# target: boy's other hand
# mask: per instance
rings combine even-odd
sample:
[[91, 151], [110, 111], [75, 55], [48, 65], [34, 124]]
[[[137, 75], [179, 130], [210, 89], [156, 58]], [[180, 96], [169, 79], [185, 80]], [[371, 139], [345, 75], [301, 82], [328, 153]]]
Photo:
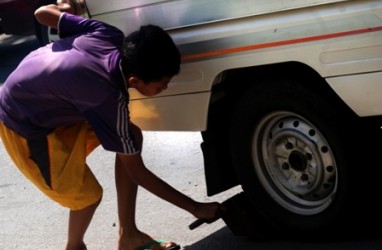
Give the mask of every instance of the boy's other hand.
[[76, 4], [71, 0], [57, 0], [56, 4], [60, 10], [60, 11], [65, 12], [72, 14], [79, 14], [77, 12]]

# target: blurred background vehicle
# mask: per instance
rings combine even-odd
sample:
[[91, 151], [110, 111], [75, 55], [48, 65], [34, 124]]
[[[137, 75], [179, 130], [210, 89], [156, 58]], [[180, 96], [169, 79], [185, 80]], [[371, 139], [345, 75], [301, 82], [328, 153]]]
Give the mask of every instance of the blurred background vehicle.
[[[11, 35], [36, 35], [38, 41], [42, 44], [46, 44], [48, 41], [48, 28], [39, 24], [34, 16], [34, 11], [39, 7], [46, 4], [55, 3], [55, 1], [51, 0], [0, 0], [0, 34], [4, 33]], [[55, 31], [49, 31], [53, 33]]]

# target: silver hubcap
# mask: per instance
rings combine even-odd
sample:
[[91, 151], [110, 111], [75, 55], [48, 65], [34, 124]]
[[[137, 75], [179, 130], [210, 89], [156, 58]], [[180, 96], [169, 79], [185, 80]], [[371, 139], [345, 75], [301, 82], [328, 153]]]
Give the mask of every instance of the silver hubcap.
[[274, 200], [286, 209], [294, 213], [304, 215], [311, 215], [319, 213], [329, 206], [336, 191], [338, 185], [336, 164], [332, 150], [323, 136], [317, 128], [303, 118], [295, 114], [288, 112], [275, 112], [262, 119], [255, 132], [252, 143], [252, 157], [257, 175], [265, 189], [271, 196]]

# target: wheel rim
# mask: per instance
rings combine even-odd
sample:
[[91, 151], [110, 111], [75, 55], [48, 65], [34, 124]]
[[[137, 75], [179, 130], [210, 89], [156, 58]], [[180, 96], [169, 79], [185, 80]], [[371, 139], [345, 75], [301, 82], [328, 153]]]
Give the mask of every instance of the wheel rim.
[[294, 213], [304, 215], [313, 215], [321, 212], [329, 206], [336, 192], [338, 183], [337, 168], [333, 152], [324, 137], [317, 128], [308, 121], [300, 116], [289, 112], [275, 112], [262, 119], [256, 128], [252, 142], [252, 158], [254, 162], [255, 170], [263, 186], [268, 194], [279, 204], [286, 209]]

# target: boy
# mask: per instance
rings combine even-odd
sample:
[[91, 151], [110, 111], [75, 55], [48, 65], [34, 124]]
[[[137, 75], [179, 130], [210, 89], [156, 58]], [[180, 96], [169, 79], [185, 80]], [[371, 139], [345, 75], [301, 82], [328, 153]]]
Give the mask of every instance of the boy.
[[66, 3], [44, 6], [35, 11], [35, 15], [39, 22], [58, 29], [62, 39], [30, 53], [7, 79], [0, 91], [0, 134], [5, 147], [15, 164], [26, 177], [51, 199], [70, 209], [67, 250], [85, 250], [84, 236], [102, 196], [102, 188], [86, 164], [86, 156], [100, 144], [107, 150], [116, 152], [115, 167], [119, 222], [119, 249], [179, 249], [178, 245], [172, 242], [158, 242], [137, 228], [135, 222], [135, 205], [138, 185], [167, 201], [189, 212], [199, 219], [213, 220], [219, 217], [219, 204], [215, 202], [211, 203], [199, 203], [177, 191], [146, 168], [141, 157], [142, 131], [129, 120], [128, 103], [128, 88], [134, 88], [144, 95], [153, 96], [166, 89], [169, 80], [180, 71], [180, 54], [169, 35], [157, 26], [148, 25], [124, 38], [121, 31], [104, 23], [70, 14], [74, 8]]

